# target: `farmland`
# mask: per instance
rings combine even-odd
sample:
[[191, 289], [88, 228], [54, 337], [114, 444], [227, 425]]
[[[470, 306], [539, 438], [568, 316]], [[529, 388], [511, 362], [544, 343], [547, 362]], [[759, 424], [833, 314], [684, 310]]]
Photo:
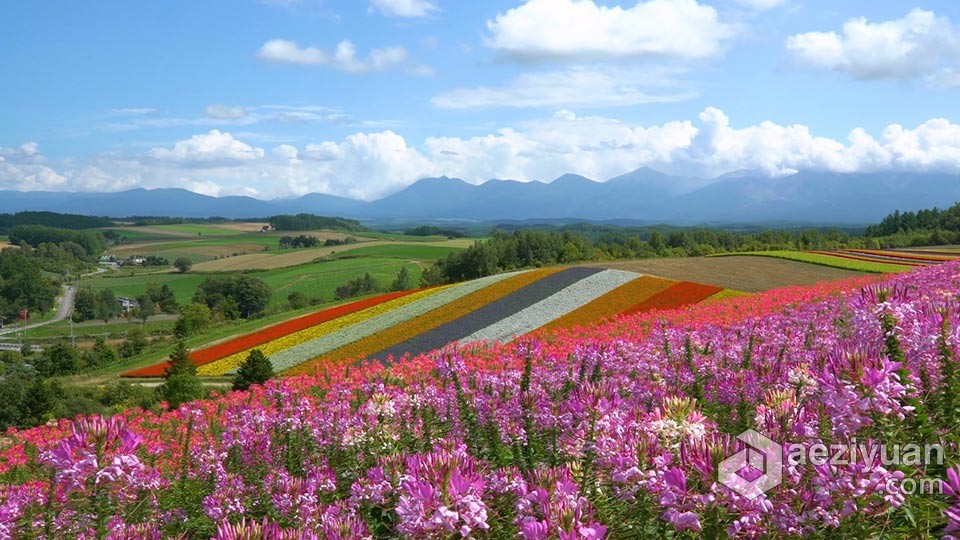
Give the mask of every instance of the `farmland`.
[[[939, 439], [955, 442], [956, 432], [946, 428], [958, 412], [947, 403], [958, 376], [943, 362], [959, 353], [960, 313], [951, 302], [930, 310], [932, 299], [958, 291], [958, 263], [951, 262], [892, 277], [867, 276], [622, 316], [589, 329], [539, 329], [521, 339], [433, 351], [386, 365], [325, 363], [303, 374], [160, 413], [131, 410], [106, 421], [84, 420], [8, 434], [0, 471], [18, 497], [10, 509], [19, 525], [43, 517], [45, 481], [55, 493], [80, 489], [79, 497], [56, 496], [56, 530], [72, 528], [86, 497], [87, 483], [66, 483], [78, 474], [96, 474], [75, 465], [97, 440], [109, 441], [100, 450], [109, 462], [128, 464], [102, 484], [104, 489], [137, 497], [111, 497], [106, 511], [126, 516], [126, 527], [170, 535], [185, 530], [232, 530], [242, 517], [274, 531], [340, 525], [362, 536], [387, 521], [410, 536], [426, 536], [426, 517], [442, 506], [462, 510], [447, 518], [457, 530], [510, 531], [517, 520], [549, 520], [573, 503], [573, 531], [589, 529], [611, 538], [628, 538], [638, 529], [676, 537], [714, 527], [746, 537], [788, 537], [796, 519], [835, 538], [860, 538], [863, 531], [893, 528], [908, 537], [929, 537], [951, 523], [960, 503], [952, 491], [938, 498], [889, 498], [881, 486], [906, 476], [925, 474], [960, 487], [953, 462], [937, 469], [908, 464], [897, 468], [799, 465], [789, 471], [790, 484], [772, 487], [761, 496], [766, 510], [741, 520], [754, 506], [717, 469], [715, 456], [732, 456], [739, 449], [729, 438], [750, 426], [768, 435], [783, 448], [824, 446], [857, 439], [908, 440], [920, 426], [918, 406]], [[538, 278], [516, 291], [551, 278], [548, 290], [600, 276], [605, 270], [528, 271], [499, 278], [501, 284], [536, 271]], [[262, 493], [293, 493], [314, 477], [323, 496], [292, 507]], [[189, 519], [163, 522], [161, 501], [175, 494]], [[457, 286], [386, 299], [380, 305], [421, 294], [404, 307], [449, 291]], [[445, 493], [412, 491], [412, 483], [449, 486]], [[586, 447], [592, 448], [589, 484], [582, 483]], [[525, 473], [526, 462], [552, 462], [538, 473]], [[202, 447], [165, 434], [191, 432]], [[637, 287], [647, 293], [664, 290], [662, 282], [649, 282]], [[802, 501], [817, 496], [818, 513], [808, 514]], [[479, 488], [502, 481], [516, 485], [508, 491]], [[419, 496], [424, 506], [410, 511], [403, 501]], [[537, 495], [550, 489], [563, 494], [562, 501]], [[913, 391], [938, 398], [920, 402], [910, 399]], [[945, 337], [939, 352], [928, 350], [939, 335]], [[870, 377], [869, 384], [854, 383], [857, 372]], [[128, 513], [129, 500], [147, 501]], [[335, 447], [352, 449], [329, 460]], [[886, 354], [901, 355], [902, 361], [892, 365]], [[518, 496], [536, 506], [513, 505]], [[370, 461], [349, 458], [362, 452]], [[817, 358], [831, 359], [815, 369]], [[888, 353], [863, 355], [863, 349]]]
[[832, 253], [816, 252], [782, 251], [773, 250], [760, 252], [748, 252], [726, 255], [722, 257], [737, 257], [744, 256], [767, 257], [786, 260], [838, 269], [860, 272], [880, 274], [887, 273], [898, 273], [910, 270], [913, 264], [894, 264], [890, 262], [883, 262], [878, 260]]
[[612, 261], [598, 264], [605, 267], [637, 272], [674, 279], [716, 285], [724, 288], [748, 292], [755, 292], [796, 285], [811, 285], [819, 282], [845, 279], [862, 275], [862, 273], [850, 270], [812, 265], [792, 260], [754, 255], [741, 255], [734, 257], [709, 257], [649, 259], [630, 261]]
[[[244, 336], [194, 352], [192, 359], [200, 366], [197, 374], [204, 376], [223, 376], [237, 367], [252, 349], [259, 348], [269, 357], [275, 371], [291, 374], [313, 371], [315, 361], [328, 365], [370, 357], [384, 359], [424, 353], [452, 342], [497, 341], [506, 342], [566, 318], [570, 326], [593, 324], [606, 317], [673, 308], [700, 302], [722, 291], [720, 287], [648, 277], [626, 271], [584, 267], [557, 267], [488, 277], [460, 284], [421, 290], [402, 295], [393, 294], [329, 309], [265, 329], [256, 335]], [[127, 376], [157, 376], [164, 373], [165, 363], [131, 372]]]
[[[381, 282], [387, 283], [396, 275], [400, 268], [406, 266], [416, 278], [421, 270], [417, 264], [394, 258], [358, 258], [317, 262], [271, 270], [253, 271], [245, 274], [263, 279], [273, 290], [273, 304], [280, 304], [291, 292], [301, 292], [310, 297], [320, 296], [331, 299], [336, 287], [357, 276], [369, 273]], [[128, 276], [108, 276], [89, 280], [84, 284], [96, 289], [110, 288], [119, 296], [135, 297], [145, 291], [149, 281], [170, 285], [179, 304], [190, 300], [199, 284], [211, 274], [189, 272], [185, 274], [168, 273]]]

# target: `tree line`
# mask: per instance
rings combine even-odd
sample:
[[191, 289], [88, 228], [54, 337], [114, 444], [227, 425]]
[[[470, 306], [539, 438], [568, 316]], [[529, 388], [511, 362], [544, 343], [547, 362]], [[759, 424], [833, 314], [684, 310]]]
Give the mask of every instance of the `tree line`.
[[741, 233], [712, 229], [674, 230], [666, 234], [656, 230], [640, 233], [613, 227], [593, 226], [590, 233], [567, 230], [517, 230], [510, 232], [494, 230], [489, 240], [478, 241], [463, 251], [451, 253], [423, 272], [421, 285], [431, 285], [469, 280], [511, 270], [557, 264], [566, 264], [585, 261], [641, 258], [702, 256], [714, 253], [788, 249], [809, 250], [834, 249], [861, 242], [858, 237], [842, 231], [809, 229], [800, 231], [778, 230], [767, 230], [755, 233]]
[[906, 247], [928, 245], [940, 245], [960, 243], [960, 202], [946, 209], [933, 208], [916, 211], [895, 212], [886, 216], [878, 224], [867, 227], [865, 236], [876, 240], [884, 247]]
[[79, 246], [82, 250], [77, 252], [88, 258], [94, 258], [100, 255], [106, 248], [106, 241], [103, 235], [97, 231], [64, 229], [51, 227], [43, 225], [18, 225], [9, 230], [8, 235], [10, 243], [16, 245], [27, 245], [34, 248], [38, 248], [44, 244], [55, 244], [65, 247]]
[[6, 213], [0, 213], [0, 233], [5, 234], [13, 228], [19, 225], [39, 225], [63, 229], [78, 230], [113, 226], [115, 224], [107, 218], [83, 215], [65, 214], [43, 211], [24, 211], [12, 214]]
[[269, 217], [268, 220], [273, 229], [279, 231], [299, 231], [327, 229], [353, 231], [357, 232], [368, 231], [370, 230], [358, 221], [339, 217], [332, 217], [318, 216], [313, 214], [301, 213], [294, 215], [277, 215]]

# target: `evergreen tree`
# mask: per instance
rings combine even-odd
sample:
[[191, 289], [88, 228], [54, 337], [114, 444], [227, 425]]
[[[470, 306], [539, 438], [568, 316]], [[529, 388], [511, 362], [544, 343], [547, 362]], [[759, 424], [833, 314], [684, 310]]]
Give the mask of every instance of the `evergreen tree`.
[[197, 371], [196, 365], [189, 356], [189, 352], [183, 340], [178, 340], [174, 349], [169, 356], [169, 366], [166, 372], [166, 376], [169, 377], [174, 375], [187, 374], [195, 376]]
[[414, 288], [414, 281], [407, 267], [408, 266], [402, 266], [391, 286], [391, 291], [402, 291], [412, 289]]
[[166, 401], [171, 409], [177, 408], [184, 403], [204, 397], [204, 390], [202, 384], [196, 374], [196, 366], [189, 357], [189, 351], [181, 339], [170, 356], [170, 366], [167, 370], [164, 382], [157, 389], [159, 396]]
[[269, 360], [260, 349], [253, 349], [239, 368], [233, 383], [233, 390], [246, 390], [251, 386], [255, 384], [262, 384], [274, 375], [272, 365]]

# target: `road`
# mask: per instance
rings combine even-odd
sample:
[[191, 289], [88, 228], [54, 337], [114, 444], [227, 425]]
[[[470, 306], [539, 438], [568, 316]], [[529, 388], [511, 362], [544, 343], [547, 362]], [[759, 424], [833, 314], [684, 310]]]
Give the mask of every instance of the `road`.
[[[73, 305], [76, 292], [74, 287], [66, 285], [64, 294], [60, 297], [60, 303], [57, 312], [54, 317], [46, 321], [26, 325], [27, 333], [31, 329], [58, 322], [64, 320], [72, 314]], [[0, 336], [15, 333], [23, 329], [23, 326], [15, 325], [6, 327], [0, 330]]]

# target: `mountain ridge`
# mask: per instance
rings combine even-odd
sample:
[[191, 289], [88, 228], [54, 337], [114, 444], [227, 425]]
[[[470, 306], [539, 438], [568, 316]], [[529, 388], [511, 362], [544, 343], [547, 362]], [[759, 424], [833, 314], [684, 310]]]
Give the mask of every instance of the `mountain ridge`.
[[188, 217], [263, 218], [271, 215], [303, 212], [370, 220], [398, 219], [486, 221], [544, 219], [574, 219], [604, 221], [620, 219], [671, 224], [694, 224], [724, 221], [751, 223], [769, 221], [822, 222], [860, 224], [876, 221], [895, 210], [914, 210], [936, 206], [945, 207], [960, 199], [960, 175], [941, 173], [911, 173], [892, 171], [865, 173], [839, 173], [803, 171], [787, 176], [770, 178], [753, 171], [735, 171], [710, 180], [686, 176], [674, 176], [644, 167], [601, 182], [571, 172], [549, 182], [494, 179], [477, 185], [447, 176], [423, 178], [394, 193], [373, 201], [363, 201], [314, 192], [297, 198], [265, 200], [244, 196], [213, 197], [178, 188], [136, 189], [109, 193], [14, 191], [0, 191], [0, 212], [38, 210], [116, 217], [144, 215]]

